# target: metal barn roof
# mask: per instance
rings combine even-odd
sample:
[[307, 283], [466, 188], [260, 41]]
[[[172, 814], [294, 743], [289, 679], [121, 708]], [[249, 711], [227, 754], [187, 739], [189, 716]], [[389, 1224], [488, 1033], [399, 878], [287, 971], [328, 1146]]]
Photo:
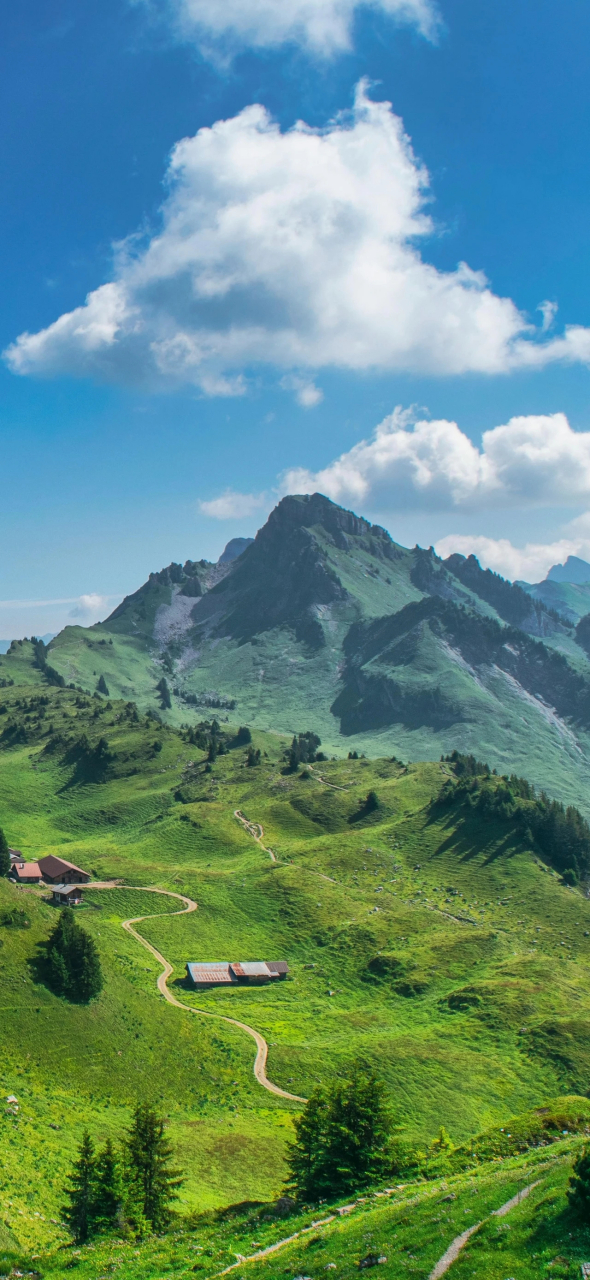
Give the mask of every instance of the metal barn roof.
[[202, 963], [188, 963], [186, 967], [190, 977], [193, 983], [217, 985], [226, 984], [231, 984], [234, 979], [230, 971], [230, 967], [229, 962], [208, 962]]
[[231, 968], [237, 977], [264, 977], [269, 978], [273, 975], [265, 962], [231, 962]]

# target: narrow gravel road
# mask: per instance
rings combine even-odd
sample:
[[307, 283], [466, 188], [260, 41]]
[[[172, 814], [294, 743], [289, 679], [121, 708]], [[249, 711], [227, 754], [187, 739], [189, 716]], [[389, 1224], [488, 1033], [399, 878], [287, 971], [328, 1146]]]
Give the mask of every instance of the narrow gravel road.
[[188, 914], [198, 909], [197, 903], [184, 895], [152, 887], [141, 887], [141, 891], [164, 894], [180, 901], [185, 904], [178, 912], [166, 913], [157, 913], [128, 919], [122, 922], [122, 927], [153, 955], [162, 966], [162, 971], [157, 980], [158, 989], [168, 1003], [193, 1014], [222, 1020], [239, 1028], [253, 1038], [257, 1047], [257, 1052], [254, 1065], [254, 1075], [260, 1085], [271, 1093], [289, 1100], [305, 1103], [307, 1099], [283, 1090], [268, 1079], [266, 1072], [268, 1045], [262, 1035], [249, 1025], [230, 1017], [198, 1009], [181, 1001], [168, 989], [167, 982], [173, 971], [173, 965], [133, 927], [144, 920], [170, 915]]

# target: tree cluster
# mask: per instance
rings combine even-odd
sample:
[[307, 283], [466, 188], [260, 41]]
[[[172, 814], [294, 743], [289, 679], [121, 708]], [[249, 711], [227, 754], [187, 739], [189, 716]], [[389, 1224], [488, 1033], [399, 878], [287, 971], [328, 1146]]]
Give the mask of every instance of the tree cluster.
[[65, 678], [51, 665], [47, 661], [48, 646], [46, 646], [42, 640], [33, 636], [30, 641], [34, 646], [34, 664], [42, 673], [50, 684], [63, 688], [66, 686]]
[[544, 859], [570, 883], [577, 884], [580, 878], [590, 874], [590, 826], [576, 807], [563, 805], [543, 792], [537, 794], [535, 787], [526, 780], [514, 774], [497, 777], [484, 765], [467, 756], [455, 752], [445, 759], [453, 761], [455, 773], [459, 772], [458, 781], [449, 780], [444, 786], [435, 804], [455, 804], [468, 803], [486, 818], [511, 822], [526, 840], [535, 846]]
[[394, 1162], [393, 1140], [394, 1130], [393, 1119], [383, 1083], [373, 1075], [355, 1074], [350, 1081], [339, 1081], [328, 1087], [314, 1090], [301, 1115], [295, 1119], [296, 1142], [292, 1145], [288, 1157], [290, 1176], [288, 1185], [302, 1201], [346, 1195], [374, 1184], [391, 1172]]
[[161, 1230], [170, 1218], [171, 1205], [183, 1180], [178, 1170], [172, 1167], [172, 1149], [165, 1135], [165, 1123], [147, 1103], [137, 1105], [132, 1123], [117, 1150], [109, 1138], [98, 1153], [88, 1133], [84, 1135], [65, 1190], [68, 1203], [63, 1209], [64, 1217], [77, 1241], [82, 1242], [98, 1232], [115, 1228], [120, 1231], [129, 1228], [141, 1235], [150, 1230]]
[[71, 908], [61, 910], [58, 920], [45, 945], [45, 953], [42, 976], [55, 993], [70, 1000], [85, 1003], [99, 994], [103, 986], [103, 978], [98, 951], [93, 939], [78, 923]]
[[104, 780], [108, 767], [116, 758], [116, 753], [111, 752], [107, 738], [102, 736], [93, 744], [89, 739], [87, 734], [83, 734], [72, 742], [68, 750], [66, 759], [68, 763], [76, 763], [78, 780], [86, 782], [99, 782]]
[[327, 759], [324, 753], [317, 751], [321, 744], [320, 736], [310, 731], [294, 735], [287, 757], [289, 770], [295, 772], [301, 764], [306, 764]]
[[171, 709], [171, 697], [169, 687], [166, 678], [163, 676], [158, 683], [156, 687], [160, 697], [160, 704], [163, 709]]

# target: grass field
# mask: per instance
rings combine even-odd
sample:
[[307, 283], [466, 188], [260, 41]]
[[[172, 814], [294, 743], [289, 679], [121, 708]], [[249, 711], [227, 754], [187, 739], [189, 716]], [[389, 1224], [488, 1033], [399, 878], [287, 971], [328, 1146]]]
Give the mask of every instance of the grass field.
[[[100, 878], [125, 881], [117, 889], [88, 890], [78, 917], [97, 941], [106, 980], [100, 999], [82, 1007], [58, 999], [38, 981], [34, 960], [57, 915], [44, 890], [19, 888], [0, 880], [0, 911], [24, 906], [31, 925], [20, 930], [0, 924], [3, 1046], [0, 1075], [3, 1093], [19, 1097], [20, 1113], [0, 1113], [2, 1247], [46, 1254], [67, 1240], [60, 1214], [64, 1177], [84, 1126], [98, 1140], [121, 1133], [138, 1098], [151, 1098], [169, 1118], [171, 1137], [187, 1177], [179, 1208], [184, 1213], [201, 1213], [246, 1200], [267, 1201], [282, 1188], [285, 1149], [298, 1106], [263, 1091], [253, 1077], [254, 1045], [248, 1036], [221, 1019], [235, 1016], [260, 1031], [269, 1043], [268, 1075], [281, 1087], [301, 1096], [360, 1062], [385, 1078], [409, 1139], [427, 1146], [443, 1123], [456, 1143], [560, 1094], [586, 1094], [590, 1081], [590, 901], [568, 887], [504, 826], [484, 823], [477, 812], [440, 811], [430, 805], [450, 772], [446, 763], [404, 764], [394, 760], [338, 760], [288, 775], [282, 758], [286, 740], [273, 733], [254, 733], [262, 764], [247, 768], [245, 748], [228, 750], [207, 773], [204, 754], [174, 730], [138, 715], [131, 706], [47, 686], [33, 673], [28, 687], [23, 679], [0, 693], [0, 822], [10, 842], [32, 858], [56, 851]], [[183, 984], [187, 960], [287, 959], [289, 980], [271, 987], [191, 993]], [[167, 1006], [156, 990], [157, 962], [120, 927], [122, 919], [159, 912], [139, 929], [175, 966], [169, 986], [184, 1002], [221, 1018], [204, 1018]], [[165, 1271], [155, 1244], [136, 1272], [127, 1246], [124, 1276], [175, 1274], [169, 1240]], [[94, 777], [79, 743], [84, 734], [91, 746], [104, 735], [110, 758], [101, 778]], [[174, 900], [139, 892], [137, 886], [154, 886], [189, 895], [199, 911], [174, 918]], [[264, 843], [275, 851], [275, 863], [233, 816], [237, 808], [264, 828]], [[490, 1170], [489, 1196], [503, 1196], [514, 1166]], [[565, 1178], [570, 1149], [565, 1142], [544, 1177]], [[294, 1246], [293, 1274], [318, 1274]], [[363, 818], [362, 802], [374, 788], [380, 809]], [[508, 1257], [500, 1277], [538, 1273], [516, 1269]], [[273, 1275], [286, 1261], [248, 1264]], [[487, 1228], [470, 1245], [482, 1258]], [[464, 1174], [461, 1195], [471, 1196], [473, 1175]], [[333, 1231], [355, 1232], [353, 1216]], [[430, 1183], [422, 1207], [431, 1212]], [[43, 1262], [49, 1275], [63, 1264]]]

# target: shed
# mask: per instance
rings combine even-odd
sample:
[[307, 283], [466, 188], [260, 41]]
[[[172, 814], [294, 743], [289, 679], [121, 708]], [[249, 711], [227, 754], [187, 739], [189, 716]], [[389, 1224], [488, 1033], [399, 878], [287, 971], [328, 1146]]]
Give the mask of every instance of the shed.
[[21, 851], [14, 849], [9, 847], [8, 852], [10, 856], [11, 863], [18, 861], [25, 861], [24, 856]]
[[235, 980], [230, 968], [229, 962], [221, 962], [187, 963], [186, 967], [187, 977], [194, 987], [204, 988], [222, 985], [231, 985]]
[[265, 962], [232, 962], [230, 967], [235, 977], [238, 981], [258, 985], [269, 982], [273, 976]]
[[18, 862], [14, 862], [9, 873], [9, 877], [19, 884], [32, 883], [39, 883], [43, 877], [38, 863], [34, 862], [29, 863], [22, 861]]
[[47, 855], [39, 860], [39, 865], [43, 879], [48, 883], [59, 885], [79, 883], [87, 883], [91, 878], [90, 874], [84, 871], [70, 862], [54, 855]]
[[82, 891], [78, 886], [66, 884], [58, 884], [53, 886], [53, 902], [61, 905], [74, 906], [82, 902], [83, 898]]
[[286, 961], [269, 961], [267, 964], [272, 976], [281, 980], [285, 980], [289, 971], [289, 967]]

